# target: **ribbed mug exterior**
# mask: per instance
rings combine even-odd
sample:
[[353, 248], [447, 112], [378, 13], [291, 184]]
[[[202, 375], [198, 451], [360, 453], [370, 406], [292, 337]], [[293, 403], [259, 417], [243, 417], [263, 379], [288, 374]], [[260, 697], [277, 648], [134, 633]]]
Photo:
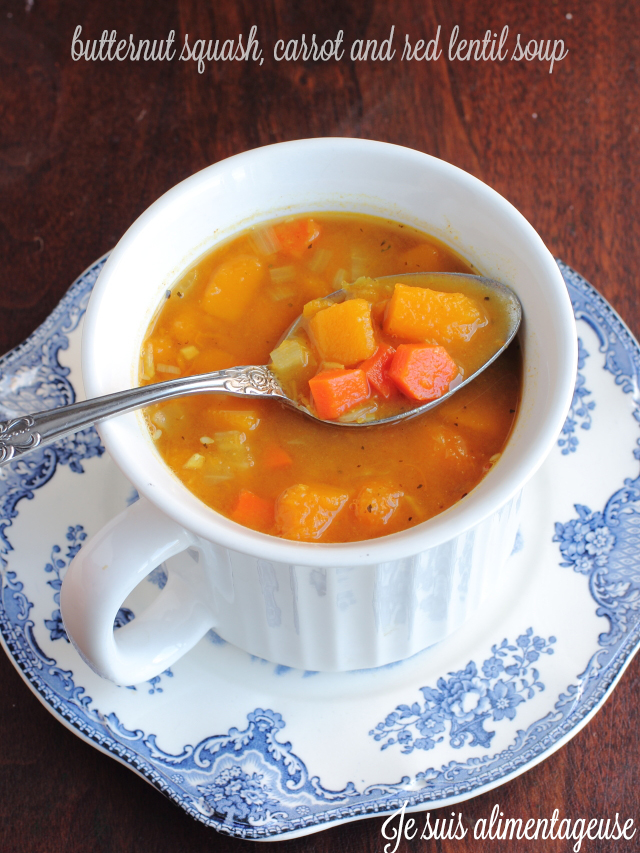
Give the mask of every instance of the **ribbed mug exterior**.
[[269, 561], [201, 542], [190, 552], [192, 559], [204, 559], [214, 612], [215, 631], [227, 641], [255, 655], [280, 664], [305, 670], [340, 671], [377, 667], [406, 658], [447, 637], [471, 617], [495, 585], [496, 578], [513, 549], [518, 527], [520, 494], [481, 523], [442, 544], [403, 559], [365, 566], [303, 566]]

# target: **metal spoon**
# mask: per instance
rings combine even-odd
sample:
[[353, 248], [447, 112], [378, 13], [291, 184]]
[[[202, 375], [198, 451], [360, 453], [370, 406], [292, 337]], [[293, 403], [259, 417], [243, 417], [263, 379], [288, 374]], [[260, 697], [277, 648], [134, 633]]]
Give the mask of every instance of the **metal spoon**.
[[[38, 447], [50, 444], [69, 434], [77, 432], [111, 417], [168, 399], [195, 394], [210, 393], [223, 393], [238, 397], [250, 396], [276, 399], [316, 420], [320, 420], [308, 408], [287, 396], [274, 372], [267, 365], [234, 367], [206, 374], [185, 377], [135, 388], [46, 411], [23, 416], [0, 423], [0, 466]], [[425, 404], [382, 419], [361, 423], [321, 422], [342, 427], [373, 426], [395, 422], [421, 414], [439, 405], [475, 378], [503, 352], [515, 336], [521, 321], [522, 311], [519, 299], [509, 287], [496, 281], [481, 277], [455, 273], [414, 273], [377, 278], [376, 282], [400, 283], [422, 287], [448, 279], [455, 285], [455, 279], [468, 279], [488, 290], [499, 298], [508, 319], [506, 339], [490, 358], [473, 373], [456, 384], [454, 379], [447, 394]], [[342, 288], [324, 298], [328, 305], [344, 301], [348, 293]], [[281, 340], [295, 335], [304, 319], [300, 316], [288, 330]]]

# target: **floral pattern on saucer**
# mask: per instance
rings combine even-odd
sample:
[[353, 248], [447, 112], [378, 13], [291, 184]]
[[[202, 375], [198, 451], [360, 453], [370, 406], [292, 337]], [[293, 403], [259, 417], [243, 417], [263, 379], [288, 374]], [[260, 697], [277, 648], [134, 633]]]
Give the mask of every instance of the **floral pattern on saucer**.
[[[128, 764], [195, 818], [226, 833], [250, 839], [265, 839], [309, 832], [317, 827], [399, 808], [442, 805], [483, 791], [526, 769], [570, 737], [600, 705], [635, 650], [640, 638], [640, 479], [635, 472], [594, 510], [576, 502], [575, 517], [556, 521], [547, 532], [547, 542], [555, 542], [558, 578], [569, 569], [586, 589], [592, 612], [608, 621], [609, 629], [600, 632], [582, 673], [569, 675], [560, 689], [548, 687], [551, 667], [562, 659], [562, 643], [551, 633], [526, 621], [507, 634], [501, 632], [488, 647], [440, 677], [392, 689], [375, 708], [381, 712], [366, 724], [359, 718], [368, 711], [363, 702], [358, 714], [343, 718], [354, 746], [379, 762], [379, 779], [359, 780], [355, 763], [342, 785], [324, 783], [305, 754], [311, 752], [311, 740], [302, 745], [301, 726], [274, 678], [272, 707], [256, 703], [237, 712], [234, 724], [210, 724], [212, 733], [173, 749], [161, 748], [159, 732], [127, 727], [113, 708], [116, 704], [131, 716], [145, 701], [157, 707], [165, 694], [190, 686], [171, 671], [134, 691], [92, 681], [93, 700], [82, 683], [90, 674], [68, 644], [59, 615], [59, 588], [66, 566], [86, 536], [82, 521], [61, 508], [62, 531], [49, 539], [37, 572], [45, 576], [46, 599], [36, 590], [35, 575], [12, 569], [17, 522], [22, 511], [35, 514], [40, 496], [62, 471], [84, 483], [89, 461], [104, 467], [108, 461], [95, 430], [87, 430], [0, 468], [0, 557], [3, 569], [0, 627], [4, 647], [29, 685], [55, 714], [82, 737]], [[588, 437], [597, 430], [591, 414], [606, 412], [588, 378], [598, 352], [620, 395], [631, 400], [630, 417], [639, 422], [640, 412], [634, 394], [640, 372], [639, 346], [611, 308], [583, 278], [559, 262], [572, 299], [576, 319], [588, 329], [592, 342], [581, 342], [579, 373], [572, 408], [559, 442], [567, 466], [577, 454], [589, 465]], [[6, 418], [71, 402], [75, 397], [72, 372], [59, 359], [80, 324], [91, 289], [102, 266], [102, 259], [77, 281], [47, 321], [24, 344], [0, 360], [0, 415]], [[164, 584], [167, 573], [159, 566], [144, 585], [151, 591]], [[120, 624], [134, 618], [135, 608], [122, 608]], [[395, 756], [402, 771], [390, 776], [388, 760]], [[139, 705], [122, 702], [126, 695]], [[640, 458], [637, 439], [634, 456]]]

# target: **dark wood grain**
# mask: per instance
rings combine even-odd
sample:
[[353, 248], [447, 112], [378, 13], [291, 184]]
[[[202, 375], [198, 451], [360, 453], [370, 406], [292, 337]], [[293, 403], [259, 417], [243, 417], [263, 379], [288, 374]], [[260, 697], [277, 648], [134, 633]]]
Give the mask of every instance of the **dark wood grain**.
[[[639, 104], [640, 6], [626, 0], [545, 1], [396, 0], [393, 4], [349, 0], [295, 4], [286, 0], [178, 0], [113, 0], [109, 4], [54, 0], [4, 1], [0, 16], [0, 351], [13, 347], [43, 321], [80, 271], [115, 244], [134, 219], [157, 197], [181, 179], [221, 158], [262, 144], [303, 137], [334, 135], [367, 137], [409, 145], [457, 164], [493, 186], [525, 214], [552, 250], [590, 279], [619, 311], [636, 334], [640, 332], [637, 277], [640, 266], [640, 129]], [[86, 745], [55, 721], [32, 695], [4, 656], [0, 656], [0, 849], [9, 853], [245, 851], [257, 845], [223, 837], [192, 820], [129, 770]], [[460, 807], [469, 826], [497, 803], [510, 816], [549, 816], [556, 807], [566, 817], [625, 815], [640, 819], [636, 768], [640, 759], [637, 688], [640, 662], [634, 660], [602, 711], [569, 744], [522, 777]], [[343, 29], [347, 43], [356, 37], [385, 38], [394, 23], [397, 34], [429, 39], [441, 23], [446, 38], [456, 23], [471, 38], [506, 25], [530, 38], [564, 38], [571, 53], [550, 75], [540, 63], [390, 63], [274, 63], [269, 49], [277, 39], [315, 32], [323, 40]], [[78, 23], [87, 37], [98, 37], [105, 28], [142, 38], [164, 38], [170, 29], [209, 38], [232, 36], [256, 23], [266, 56], [262, 68], [241, 63], [210, 65], [201, 76], [187, 63], [74, 63], [70, 56], [71, 36]], [[382, 851], [381, 819], [371, 819], [274, 846], [286, 851]], [[505, 843], [467, 840], [436, 844], [402, 842], [399, 851], [423, 849], [481, 853], [506, 849]], [[567, 842], [513, 842], [508, 850], [570, 850]], [[640, 850], [638, 839], [631, 843], [585, 842], [587, 851]]]

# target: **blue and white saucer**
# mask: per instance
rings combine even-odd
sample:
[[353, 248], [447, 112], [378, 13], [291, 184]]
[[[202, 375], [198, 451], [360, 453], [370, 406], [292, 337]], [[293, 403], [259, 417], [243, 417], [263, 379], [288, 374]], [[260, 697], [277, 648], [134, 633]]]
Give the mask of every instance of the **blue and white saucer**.
[[[2, 564], [1, 642], [26, 682], [50, 711], [80, 737], [131, 767], [195, 818], [223, 832], [252, 840], [303, 835], [330, 825], [395, 810], [404, 803], [415, 809], [448, 805], [482, 793], [524, 772], [569, 740], [600, 707], [638, 647], [640, 628], [639, 346], [616, 314], [583, 278], [560, 263], [573, 302], [580, 339], [579, 369], [571, 411], [554, 453], [525, 490], [523, 521], [517, 547], [500, 578], [492, 603], [451, 638], [405, 662], [377, 670], [335, 674], [300, 672], [258, 660], [225, 643], [213, 632], [171, 669], [147, 683], [123, 689], [97, 677], [81, 660], [66, 638], [59, 611], [59, 589], [67, 566], [86, 538], [137, 496], [104, 451], [93, 429], [26, 456], [0, 471], [0, 557]], [[82, 275], [45, 323], [25, 343], [0, 360], [0, 419], [69, 403], [83, 394], [79, 368], [82, 317], [103, 259]], [[160, 566], [136, 589], [119, 614], [117, 625], [133, 619], [164, 583], [167, 572]]]

